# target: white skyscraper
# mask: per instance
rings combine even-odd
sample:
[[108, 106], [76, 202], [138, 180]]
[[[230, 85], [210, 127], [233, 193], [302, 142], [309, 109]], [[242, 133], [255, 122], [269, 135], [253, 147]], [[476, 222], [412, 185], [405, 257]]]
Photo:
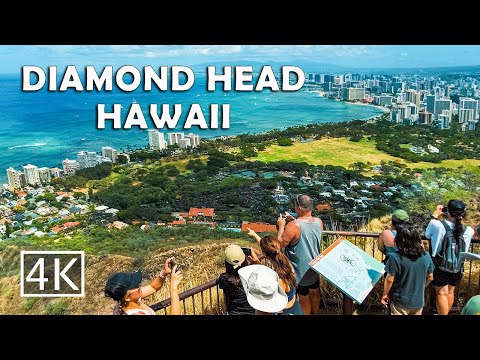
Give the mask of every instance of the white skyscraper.
[[156, 130], [150, 130], [148, 131], [149, 141], [149, 145], [151, 149], [156, 150], [162, 150], [167, 148], [168, 144], [165, 140], [164, 138], [164, 134]]
[[438, 118], [438, 115], [443, 113], [444, 109], [449, 111], [450, 121], [448, 122], [451, 122], [452, 108], [452, 101], [449, 99], [442, 98], [444, 99], [437, 99], [435, 102], [435, 107], [434, 118]]
[[41, 183], [43, 184], [47, 184], [51, 181], [51, 177], [50, 170], [48, 167], [43, 167], [38, 169], [39, 177]]
[[182, 132], [175, 132], [171, 133], [168, 133], [168, 139], [169, 145], [171, 145], [180, 144], [180, 140], [184, 138], [184, 133]]
[[464, 123], [468, 123], [470, 120], [474, 120], [474, 109], [460, 109], [458, 115], [459, 113], [459, 122], [460, 124]]
[[195, 147], [199, 146], [200, 144], [200, 136], [196, 134], [190, 133], [184, 137], [190, 139], [190, 146]]
[[118, 155], [116, 150], [110, 147], [102, 147], [102, 156], [105, 157], [110, 158], [113, 163], [117, 163], [117, 161]]
[[179, 145], [180, 148], [184, 148], [191, 147], [191, 142], [190, 138], [186, 137], [184, 137], [184, 138], [180, 140]]
[[64, 174], [65, 176], [69, 176], [75, 174], [76, 170], [78, 170], [80, 169], [80, 165], [78, 161], [74, 160], [65, 159], [62, 163], [63, 167]]
[[25, 174], [22, 172], [18, 170], [13, 169], [13, 167], [11, 167], [7, 169], [7, 171], [8, 185], [14, 188], [21, 188], [24, 184], [25, 186]]
[[80, 165], [80, 169], [92, 167], [96, 165], [97, 165], [97, 156], [96, 152], [88, 151], [79, 151], [77, 155], [77, 160]]
[[477, 119], [479, 115], [479, 111], [478, 100], [477, 100], [470, 98], [460, 98], [459, 105], [459, 112], [463, 109], [472, 109], [473, 111], [473, 119]]
[[34, 185], [41, 184], [38, 168], [37, 166], [29, 164], [23, 166], [25, 176], [25, 180], [27, 184]]

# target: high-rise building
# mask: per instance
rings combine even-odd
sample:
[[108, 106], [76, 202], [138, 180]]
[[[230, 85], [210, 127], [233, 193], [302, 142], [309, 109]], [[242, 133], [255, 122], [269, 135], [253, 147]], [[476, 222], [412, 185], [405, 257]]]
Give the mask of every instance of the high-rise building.
[[196, 147], [200, 145], [200, 136], [196, 134], [190, 133], [187, 135], [185, 135], [185, 139], [186, 138], [190, 139], [190, 146], [192, 147]]
[[452, 108], [452, 102], [450, 99], [442, 98], [443, 99], [438, 99], [435, 101], [435, 105], [434, 118], [438, 120], [438, 115], [442, 114], [444, 110], [448, 110], [450, 118], [450, 122], [451, 122]]
[[65, 176], [69, 176], [75, 174], [76, 171], [80, 169], [80, 165], [78, 161], [74, 160], [65, 159], [62, 163], [63, 167], [63, 171]]
[[168, 139], [169, 145], [171, 145], [180, 144], [180, 140], [184, 138], [184, 133], [182, 132], [175, 132], [171, 133], [168, 133]]
[[23, 166], [25, 177], [26, 184], [33, 185], [37, 185], [41, 184], [38, 168], [37, 166], [29, 164]]
[[479, 107], [478, 100], [477, 100], [470, 98], [463, 98], [463, 97], [459, 99], [459, 112], [463, 109], [472, 109], [473, 111], [473, 119], [477, 119], [479, 115]]
[[478, 120], [470, 120], [468, 123], [468, 130], [470, 131], [474, 131], [476, 128], [476, 126], [478, 122]]
[[60, 177], [62, 177], [64, 173], [64, 170], [56, 167], [52, 168], [50, 168], [50, 173], [51, 177], [55, 178]]
[[184, 138], [180, 140], [179, 144], [178, 144], [180, 148], [184, 148], [184, 149], [188, 147], [191, 147], [191, 142], [190, 138], [184, 137]]
[[426, 112], [427, 111], [422, 111], [418, 113], [418, 124], [423, 125], [432, 125], [432, 113]]
[[342, 88], [341, 90], [342, 100], [347, 101], [363, 100], [365, 97], [365, 89], [363, 88]]
[[40, 167], [42, 168], [38, 168], [39, 177], [40, 181], [42, 184], [46, 184], [50, 183], [51, 179], [50, 169], [47, 167]]
[[12, 167], [11, 167], [6, 170], [7, 172], [8, 185], [11, 187], [16, 188], [20, 188], [26, 184], [25, 179], [25, 175], [22, 171], [16, 170]]
[[434, 95], [427, 95], [426, 98], [426, 108], [427, 112], [429, 112], [433, 114], [435, 114], [435, 108], [436, 96]]
[[374, 99], [374, 103], [381, 106], [385, 106], [392, 105], [392, 103], [393, 97], [389, 95], [382, 95], [378, 96], [375, 96]]
[[80, 169], [86, 168], [93, 167], [98, 164], [97, 163], [97, 156], [96, 152], [90, 151], [79, 151], [77, 155], [77, 161], [80, 165]]
[[164, 138], [164, 134], [160, 132], [157, 130], [150, 130], [148, 131], [149, 141], [149, 145], [151, 149], [156, 150], [161, 150], [166, 149], [168, 145]]
[[472, 120], [476, 120], [474, 118], [474, 110], [472, 109], [459, 109], [459, 122], [460, 124], [467, 123]]
[[116, 150], [110, 147], [102, 147], [102, 156], [111, 159], [112, 163], [117, 163], [118, 159], [118, 154]]
[[450, 129], [451, 125], [451, 111], [447, 110], [443, 110], [441, 114], [438, 114], [437, 119], [438, 127], [442, 129]]

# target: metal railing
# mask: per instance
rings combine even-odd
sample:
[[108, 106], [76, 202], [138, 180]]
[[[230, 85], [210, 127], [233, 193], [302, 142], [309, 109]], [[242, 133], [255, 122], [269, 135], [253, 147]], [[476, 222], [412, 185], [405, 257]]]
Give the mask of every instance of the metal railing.
[[[202, 315], [225, 314], [226, 312], [223, 295], [217, 283], [217, 277], [207, 282], [189, 289], [179, 294], [179, 298], [182, 304], [184, 314]], [[322, 231], [322, 251], [340, 237], [343, 237], [351, 242], [373, 257], [380, 261], [384, 260], [384, 254], [379, 251], [377, 247], [377, 239], [380, 233], [338, 231]], [[465, 270], [461, 285], [458, 288], [458, 298], [462, 294], [468, 297], [480, 291], [480, 271], [475, 274], [478, 278], [476, 282], [476, 288], [475, 290], [473, 275], [474, 266], [471, 259], [465, 262]], [[167, 309], [170, 305], [170, 297], [151, 306], [154, 311], [167, 314]], [[353, 306], [348, 297], [343, 297], [343, 304], [336, 303], [344, 314], [351, 313]], [[480, 253], [480, 239], [473, 239], [470, 248], [470, 252], [476, 253]], [[372, 292], [380, 287], [383, 289], [383, 283], [379, 281]], [[374, 297], [373, 301], [378, 302], [378, 297], [369, 295], [366, 300], [370, 297]], [[330, 302], [331, 299], [325, 298], [324, 304]], [[259, 258], [264, 259], [263, 253]]]

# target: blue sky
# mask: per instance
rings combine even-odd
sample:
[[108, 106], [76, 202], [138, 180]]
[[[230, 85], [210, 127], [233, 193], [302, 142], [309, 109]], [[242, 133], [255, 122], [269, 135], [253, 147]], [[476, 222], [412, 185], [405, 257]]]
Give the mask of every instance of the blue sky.
[[193, 65], [207, 62], [246, 60], [264, 62], [267, 66], [269, 61], [285, 62], [302, 59], [309, 61], [352, 67], [384, 68], [391, 67], [426, 67], [476, 65], [480, 64], [480, 45], [177, 45], [56, 45], [34, 46], [16, 45], [10, 46], [0, 44], [0, 73], [19, 73], [22, 65], [35, 65], [43, 67], [54, 65], [61, 67], [68, 65], [74, 65], [81, 67], [88, 65], [102, 66], [109, 65], [116, 67], [127, 65], [141, 66], [150, 65], [154, 66], [167, 65]]

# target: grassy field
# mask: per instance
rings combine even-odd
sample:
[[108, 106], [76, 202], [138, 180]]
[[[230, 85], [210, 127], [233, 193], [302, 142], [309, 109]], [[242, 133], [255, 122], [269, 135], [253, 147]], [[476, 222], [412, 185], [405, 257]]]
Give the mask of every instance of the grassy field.
[[258, 157], [249, 159], [255, 161], [271, 162], [284, 160], [298, 162], [305, 162], [312, 165], [328, 165], [348, 167], [355, 162], [369, 162], [377, 166], [382, 160], [387, 161], [398, 161], [405, 164], [411, 168], [419, 168], [423, 169], [436, 167], [455, 168], [462, 166], [466, 168], [479, 170], [480, 160], [471, 159], [463, 160], [446, 160], [438, 164], [425, 162], [412, 163], [397, 157], [392, 156], [376, 149], [374, 141], [369, 141], [365, 139], [359, 142], [352, 142], [345, 138], [335, 138], [318, 140], [306, 143], [294, 143], [294, 145], [285, 147], [274, 145], [259, 153]]

